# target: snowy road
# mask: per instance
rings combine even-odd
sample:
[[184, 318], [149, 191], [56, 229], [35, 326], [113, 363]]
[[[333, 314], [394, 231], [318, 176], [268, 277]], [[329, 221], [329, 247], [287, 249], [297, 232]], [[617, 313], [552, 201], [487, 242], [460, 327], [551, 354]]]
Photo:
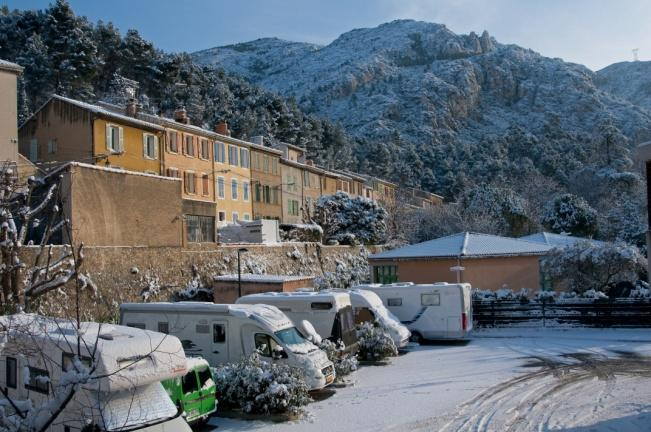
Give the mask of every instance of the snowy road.
[[467, 345], [414, 347], [409, 353], [393, 360], [391, 365], [378, 367], [364, 367], [354, 374], [350, 386], [338, 388], [333, 396], [309, 405], [307, 418], [292, 423], [273, 423], [257, 421], [243, 421], [213, 417], [210, 422], [219, 431], [378, 431], [541, 431], [554, 430], [570, 432], [607, 431], [651, 431], [651, 330], [641, 329], [502, 329], [476, 332], [473, 340]]

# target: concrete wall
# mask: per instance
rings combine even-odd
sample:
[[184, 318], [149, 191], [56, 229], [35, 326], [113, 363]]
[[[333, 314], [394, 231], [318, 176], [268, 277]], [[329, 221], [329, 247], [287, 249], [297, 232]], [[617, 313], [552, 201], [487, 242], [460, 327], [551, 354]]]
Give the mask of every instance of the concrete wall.
[[[194, 279], [199, 279], [202, 286], [210, 287], [214, 276], [237, 273], [237, 249], [242, 246], [220, 246], [204, 244], [187, 247], [85, 247], [85, 263], [82, 270], [90, 276], [98, 288], [97, 293], [87, 290], [81, 293], [80, 300], [83, 319], [111, 320], [118, 316], [119, 304], [123, 302], [168, 301], [172, 294], [185, 287]], [[276, 246], [247, 245], [248, 253], [242, 255], [242, 272], [296, 275], [321, 275], [325, 272], [336, 272], [337, 261], [350, 265], [368, 253], [378, 252], [382, 249], [341, 246], [323, 246], [312, 243], [288, 243]], [[69, 317], [74, 315], [75, 293], [74, 287], [70, 286], [59, 292], [50, 293], [41, 299], [39, 309], [40, 313]], [[24, 247], [21, 258], [26, 262], [32, 262], [38, 247]], [[55, 247], [53, 255], [58, 256], [59, 247]]]
[[17, 115], [17, 73], [15, 72], [0, 69], [0, 160], [7, 160], [16, 161], [18, 150]]
[[100, 245], [135, 246], [139, 245], [162, 246], [180, 246], [182, 241], [182, 229], [181, 186], [180, 181], [153, 176], [121, 173], [90, 167], [71, 165], [64, 176], [62, 189], [71, 215], [73, 243], [78, 244], [82, 242], [87, 246]]
[[[475, 288], [491, 290], [498, 290], [505, 285], [512, 290], [519, 290], [524, 287], [534, 291], [539, 289], [540, 283], [539, 256], [522, 256], [520, 257], [506, 257], [471, 259], [461, 259], [461, 266], [466, 267], [461, 273], [461, 282], [468, 282]], [[456, 283], [457, 279], [456, 273], [451, 271], [450, 268], [458, 265], [457, 259], [442, 259], [438, 260], [423, 260], [399, 261], [392, 263], [398, 266], [398, 281], [420, 283], [447, 282]], [[370, 265], [390, 265], [391, 261], [370, 261]]]

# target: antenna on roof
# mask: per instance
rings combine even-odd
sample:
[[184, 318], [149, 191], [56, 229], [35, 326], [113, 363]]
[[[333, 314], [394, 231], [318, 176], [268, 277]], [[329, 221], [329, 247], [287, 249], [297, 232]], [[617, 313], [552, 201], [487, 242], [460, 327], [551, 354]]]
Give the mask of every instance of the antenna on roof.
[[632, 49], [633, 57], [633, 61], [639, 61], [638, 55], [639, 51], [639, 48], [634, 48], [636, 49]]

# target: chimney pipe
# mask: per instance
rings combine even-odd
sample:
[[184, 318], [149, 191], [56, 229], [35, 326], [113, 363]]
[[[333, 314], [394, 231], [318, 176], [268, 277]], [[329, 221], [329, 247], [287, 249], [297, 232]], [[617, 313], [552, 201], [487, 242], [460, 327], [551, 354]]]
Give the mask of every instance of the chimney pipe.
[[127, 116], [133, 117], [137, 117], [136, 116], [138, 112], [138, 104], [134, 98], [130, 98], [127, 102], [125, 111]]
[[228, 129], [228, 125], [226, 121], [222, 120], [219, 120], [215, 126], [215, 132], [222, 135], [230, 136], [231, 134], [230, 130]]
[[254, 142], [252, 143], [257, 144], [263, 146], [264, 144], [264, 136], [258, 135], [256, 136], [251, 137], [251, 142]]
[[185, 107], [179, 107], [174, 113], [174, 119], [175, 121], [183, 124], [187, 124], [189, 123], [189, 119], [187, 115], [187, 111], [186, 111]]

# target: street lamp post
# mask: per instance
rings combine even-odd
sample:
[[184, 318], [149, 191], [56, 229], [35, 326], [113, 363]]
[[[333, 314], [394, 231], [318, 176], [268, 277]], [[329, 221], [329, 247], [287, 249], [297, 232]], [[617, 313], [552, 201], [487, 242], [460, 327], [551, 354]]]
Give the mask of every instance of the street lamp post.
[[240, 248], [237, 250], [238, 270], [238, 297], [242, 297], [241, 282], [241, 253], [245, 253], [249, 250], [245, 248]]

